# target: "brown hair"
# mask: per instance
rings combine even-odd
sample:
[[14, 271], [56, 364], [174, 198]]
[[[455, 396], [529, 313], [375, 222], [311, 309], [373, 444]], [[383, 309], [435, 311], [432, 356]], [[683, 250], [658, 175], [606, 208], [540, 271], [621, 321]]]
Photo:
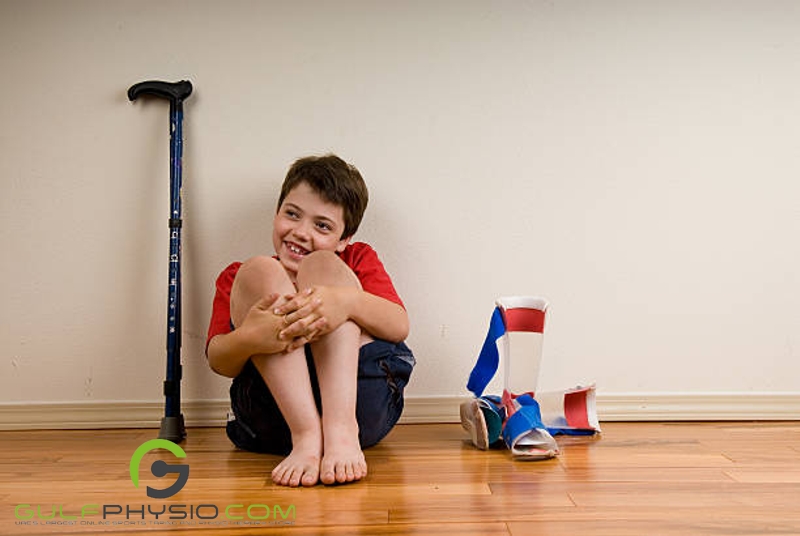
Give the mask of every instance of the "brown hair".
[[345, 227], [341, 238], [349, 238], [355, 234], [360, 224], [368, 202], [368, 191], [365, 183], [358, 169], [333, 154], [328, 154], [323, 156], [311, 156], [298, 159], [290, 168], [283, 183], [278, 204], [279, 210], [285, 198], [295, 187], [304, 182], [308, 185], [327, 202], [341, 206], [343, 211]]

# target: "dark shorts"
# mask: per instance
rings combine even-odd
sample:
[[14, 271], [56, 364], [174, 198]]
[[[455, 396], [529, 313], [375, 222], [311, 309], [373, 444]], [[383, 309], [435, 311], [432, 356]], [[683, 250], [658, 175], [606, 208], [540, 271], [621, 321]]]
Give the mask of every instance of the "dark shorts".
[[[396, 344], [381, 340], [376, 340], [361, 347], [359, 354], [356, 415], [359, 426], [359, 438], [362, 449], [376, 444], [394, 427], [401, 415], [404, 405], [403, 394], [415, 362], [412, 352], [404, 343]], [[272, 395], [252, 361], [248, 361], [240, 374], [234, 379], [230, 389], [233, 417], [227, 424], [227, 435], [238, 448], [255, 452], [286, 455], [291, 451], [292, 445], [290, 430]], [[319, 387], [310, 347], [306, 344], [306, 358], [318, 411], [321, 410]]]

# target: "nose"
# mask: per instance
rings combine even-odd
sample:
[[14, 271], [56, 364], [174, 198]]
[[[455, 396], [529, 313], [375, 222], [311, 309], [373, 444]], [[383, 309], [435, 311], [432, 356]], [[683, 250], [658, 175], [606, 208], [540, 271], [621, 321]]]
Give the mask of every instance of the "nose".
[[311, 223], [306, 219], [304, 218], [299, 221], [295, 225], [292, 230], [292, 235], [299, 241], [308, 241], [311, 235], [310, 230]]

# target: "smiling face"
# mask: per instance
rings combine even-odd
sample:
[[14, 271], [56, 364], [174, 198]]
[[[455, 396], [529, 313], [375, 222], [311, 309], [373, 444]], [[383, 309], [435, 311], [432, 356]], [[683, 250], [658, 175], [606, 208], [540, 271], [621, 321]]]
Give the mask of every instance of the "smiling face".
[[280, 261], [293, 280], [296, 276], [300, 261], [309, 253], [319, 250], [342, 252], [350, 241], [350, 237], [342, 238], [345, 226], [342, 207], [326, 201], [305, 182], [301, 182], [286, 195], [278, 209], [273, 221], [273, 245]]

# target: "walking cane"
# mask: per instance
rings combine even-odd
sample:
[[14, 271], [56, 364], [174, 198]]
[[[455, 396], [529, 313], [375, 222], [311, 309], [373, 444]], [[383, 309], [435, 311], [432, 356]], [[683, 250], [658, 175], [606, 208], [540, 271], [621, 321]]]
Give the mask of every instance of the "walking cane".
[[169, 225], [170, 237], [168, 299], [167, 324], [167, 359], [166, 378], [164, 382], [165, 414], [161, 422], [159, 437], [179, 444], [186, 436], [184, 418], [180, 408], [180, 386], [182, 375], [181, 352], [181, 241], [182, 141], [183, 101], [190, 96], [193, 88], [191, 82], [186, 80], [178, 82], [148, 81], [137, 83], [129, 88], [128, 97], [131, 102], [143, 95], [147, 95], [169, 100], [170, 104], [170, 211]]

